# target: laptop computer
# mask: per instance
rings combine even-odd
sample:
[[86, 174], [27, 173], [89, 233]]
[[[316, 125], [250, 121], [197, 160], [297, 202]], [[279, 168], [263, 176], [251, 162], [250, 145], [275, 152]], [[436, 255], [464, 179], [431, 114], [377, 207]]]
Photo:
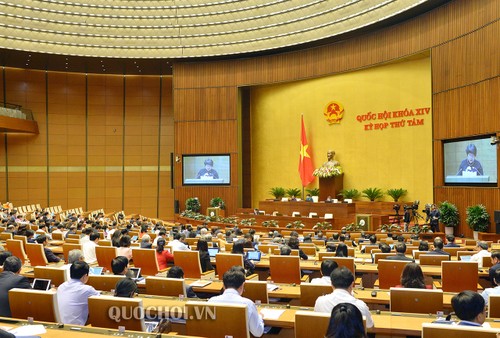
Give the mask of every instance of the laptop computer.
[[129, 268], [129, 272], [130, 270], [132, 273], [131, 279], [136, 280], [134, 281], [139, 281], [145, 278], [143, 277], [141, 277], [140, 272], [141, 272], [141, 268], [132, 267], [134, 268]]
[[51, 284], [51, 280], [49, 279], [39, 279], [35, 278], [33, 282], [32, 288], [36, 290], [47, 291], [50, 289]]
[[215, 248], [208, 248], [208, 252], [210, 257], [213, 258], [215, 258], [217, 253], [219, 252], [219, 248], [217, 247]]
[[461, 261], [467, 261], [465, 262], [471, 261], [472, 256], [461, 256]]
[[131, 238], [132, 243], [133, 242], [137, 241], [138, 237], [139, 236], [135, 235]]
[[103, 269], [103, 267], [90, 267], [89, 271], [89, 275], [102, 275]]
[[261, 260], [261, 252], [259, 251], [249, 251], [246, 253], [246, 257], [248, 260], [259, 261]]

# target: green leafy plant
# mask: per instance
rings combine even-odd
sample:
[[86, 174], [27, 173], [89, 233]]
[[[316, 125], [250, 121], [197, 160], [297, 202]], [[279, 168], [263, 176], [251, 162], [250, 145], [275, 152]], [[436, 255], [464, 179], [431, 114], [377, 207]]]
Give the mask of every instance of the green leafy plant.
[[359, 224], [351, 223], [346, 225], [341, 229], [350, 232], [354, 231], [358, 231], [363, 229], [363, 226]]
[[401, 226], [400, 226], [396, 224], [383, 224], [376, 230], [382, 232], [387, 232], [391, 233], [396, 232], [401, 232], [402, 230]]
[[224, 200], [220, 197], [215, 197], [210, 200], [210, 206], [213, 207], [219, 207], [221, 209], [225, 209], [225, 204]]
[[291, 229], [289, 228], [301, 229], [305, 227], [305, 225], [300, 221], [293, 221], [295, 222], [288, 223], [286, 226], [286, 228]]
[[247, 218], [249, 219], [244, 219], [240, 220], [240, 223], [241, 225], [252, 226], [256, 225], [257, 223], [255, 219], [256, 218]]
[[186, 204], [186, 209], [191, 211], [198, 212], [201, 210], [201, 205], [197, 197], [193, 197], [186, 199], [185, 206]]
[[470, 228], [474, 231], [483, 232], [487, 231], [490, 223], [490, 216], [485, 206], [481, 204], [476, 205], [467, 207], [466, 212], [466, 221]]
[[402, 188], [397, 188], [399, 189], [388, 189], [386, 193], [392, 198], [393, 198], [394, 202], [398, 202], [398, 200], [402, 197], [407, 194], [407, 190]]
[[263, 227], [272, 228], [278, 228], [279, 226], [279, 222], [275, 220], [269, 220], [262, 222], [262, 224]]
[[361, 191], [363, 192], [362, 197], [368, 198], [371, 201], [376, 201], [376, 200], [381, 198], [384, 196], [384, 192], [379, 188], [368, 188]]
[[319, 196], [320, 191], [319, 188], [312, 188], [310, 189], [306, 189], [306, 192], [312, 196]]
[[446, 227], [454, 227], [458, 226], [460, 220], [459, 218], [459, 214], [458, 209], [454, 204], [447, 201], [440, 203], [439, 209], [440, 215], [439, 219], [445, 226]]
[[314, 225], [312, 229], [315, 230], [329, 230], [333, 228], [332, 224], [328, 222], [317, 222], [316, 225]]
[[343, 191], [342, 189], [338, 195], [342, 197], [344, 199], [355, 199], [359, 198], [360, 194], [360, 192], [356, 189], [344, 189]]
[[293, 198], [299, 197], [301, 194], [301, 190], [298, 188], [288, 188], [290, 189], [286, 189], [286, 196]]
[[286, 192], [284, 188], [280, 187], [272, 187], [269, 192], [276, 200], [280, 200], [285, 196]]
[[238, 218], [236, 217], [228, 217], [226, 218], [222, 218], [221, 217], [220, 222], [227, 224], [237, 224], [238, 222]]

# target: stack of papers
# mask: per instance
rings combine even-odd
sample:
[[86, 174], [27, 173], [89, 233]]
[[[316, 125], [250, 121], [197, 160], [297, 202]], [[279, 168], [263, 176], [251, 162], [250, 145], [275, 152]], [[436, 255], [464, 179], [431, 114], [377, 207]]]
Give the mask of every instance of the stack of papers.
[[267, 284], [267, 290], [269, 291], [273, 291], [278, 289], [279, 287], [278, 285], [272, 284]]
[[278, 320], [280, 317], [285, 311], [286, 310], [270, 309], [265, 308], [260, 310], [260, 313], [263, 315], [264, 319], [273, 320]]
[[212, 281], [206, 280], [198, 280], [190, 284], [190, 286], [195, 287], [204, 287], [212, 283]]

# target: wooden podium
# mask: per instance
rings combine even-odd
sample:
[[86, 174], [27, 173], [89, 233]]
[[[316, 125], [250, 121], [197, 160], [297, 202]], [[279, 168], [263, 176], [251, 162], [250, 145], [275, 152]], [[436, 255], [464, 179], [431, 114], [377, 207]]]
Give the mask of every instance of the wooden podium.
[[327, 178], [323, 178], [319, 177], [319, 188], [320, 192], [319, 199], [321, 201], [325, 201], [329, 195], [333, 199], [338, 198], [337, 194], [338, 195], [343, 188], [343, 174]]

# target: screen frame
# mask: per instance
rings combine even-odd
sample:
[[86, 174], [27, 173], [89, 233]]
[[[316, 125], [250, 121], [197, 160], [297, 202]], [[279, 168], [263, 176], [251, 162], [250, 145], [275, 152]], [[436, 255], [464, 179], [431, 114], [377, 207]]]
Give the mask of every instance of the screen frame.
[[[182, 169], [181, 167], [182, 175], [182, 186], [230, 186], [232, 181], [231, 177], [232, 173], [231, 163], [232, 157], [230, 153], [207, 153], [205, 154], [182, 154]], [[227, 156], [229, 159], [229, 182], [225, 183], [206, 183], [206, 180], [200, 180], [200, 183], [186, 183], [186, 177], [184, 177], [184, 171], [185, 173], [184, 167], [185, 159], [195, 157], [204, 157], [208, 158], [217, 156]]]
[[490, 145], [495, 148], [496, 152], [497, 168], [497, 182], [493, 183], [483, 183], [465, 182], [455, 183], [446, 182], [446, 177], [445, 168], [446, 164], [445, 159], [445, 144], [457, 142], [491, 139], [492, 137], [496, 137], [495, 133], [490, 134], [485, 134], [463, 137], [448, 139], [443, 139], [441, 143], [442, 159], [442, 177], [444, 186], [459, 186], [482, 187], [498, 187], [500, 180], [498, 179], [499, 167], [499, 151], [497, 145]]

